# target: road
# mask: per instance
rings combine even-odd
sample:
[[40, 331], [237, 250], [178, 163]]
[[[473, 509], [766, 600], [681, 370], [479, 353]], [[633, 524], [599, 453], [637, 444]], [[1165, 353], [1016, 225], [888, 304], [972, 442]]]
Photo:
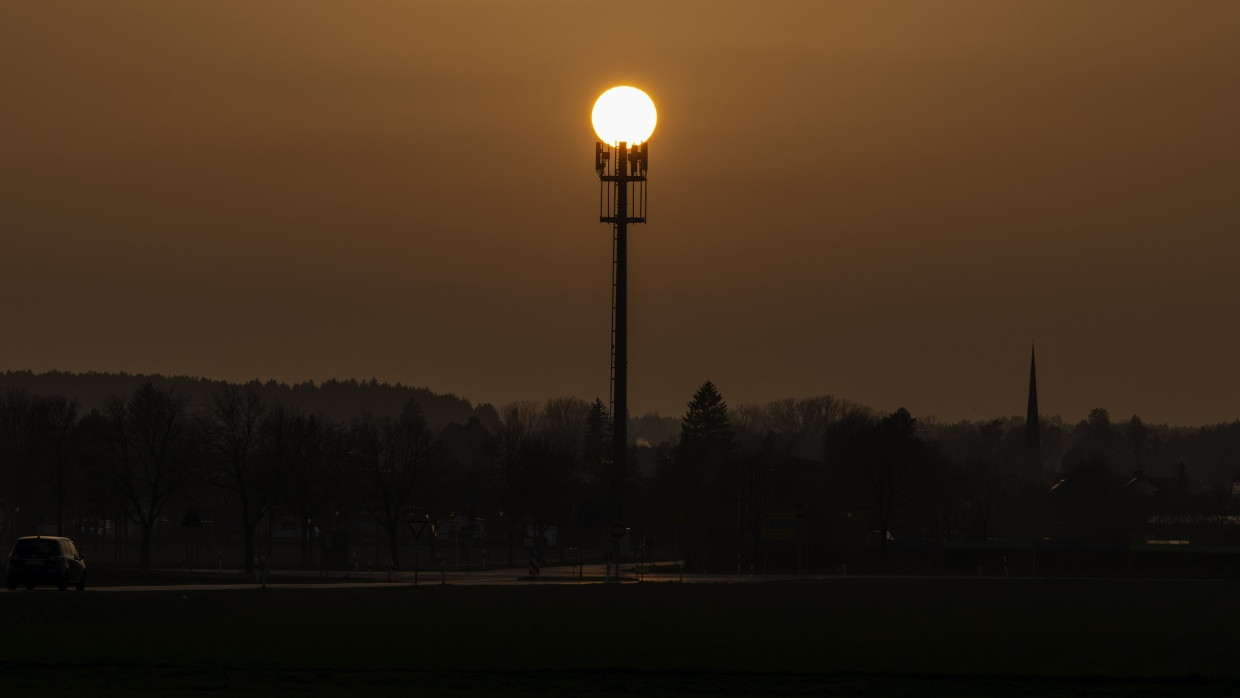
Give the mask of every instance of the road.
[[[451, 571], [420, 570], [416, 576], [412, 571], [400, 571], [389, 580], [384, 572], [359, 572], [349, 577], [335, 576], [319, 581], [283, 582], [266, 584], [266, 588], [279, 589], [322, 588], [360, 588], [426, 586], [442, 584], [468, 586], [479, 585], [496, 586], [658, 583], [680, 582], [687, 583], [751, 583], [828, 578], [791, 575], [682, 574], [672, 565], [662, 563], [658, 572], [644, 571], [640, 577], [633, 566], [622, 567], [619, 579], [608, 579], [606, 565], [584, 565], [580, 569], [568, 566], [544, 568], [539, 575], [530, 575], [526, 568], [501, 568], [485, 570]], [[257, 582], [243, 583], [206, 583], [112, 586], [92, 586], [87, 588], [93, 592], [194, 590], [199, 591], [251, 589], [262, 587]], [[275, 578], [305, 577], [304, 571], [274, 571]], [[239, 575], [237, 571], [219, 572], [233, 578]], [[37, 590], [55, 589], [40, 586]]]

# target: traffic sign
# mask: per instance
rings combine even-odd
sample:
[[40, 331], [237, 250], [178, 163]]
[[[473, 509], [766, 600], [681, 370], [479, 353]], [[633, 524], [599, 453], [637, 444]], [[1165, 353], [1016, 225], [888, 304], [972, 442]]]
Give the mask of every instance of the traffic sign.
[[793, 512], [780, 511], [782, 512], [762, 512], [761, 517], [761, 537], [766, 540], [795, 540], [795, 520]]
[[623, 522], [613, 522], [608, 527], [608, 533], [613, 539], [618, 540], [622, 538], [628, 530]]
[[407, 517], [407, 523], [415, 539], [419, 538], [429, 524], [428, 517], [417, 518], [411, 515]]

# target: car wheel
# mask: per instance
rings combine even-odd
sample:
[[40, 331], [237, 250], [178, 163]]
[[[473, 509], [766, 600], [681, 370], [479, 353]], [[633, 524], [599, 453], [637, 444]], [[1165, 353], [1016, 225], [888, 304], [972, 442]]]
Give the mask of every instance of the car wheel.
[[58, 581], [58, 588], [60, 591], [64, 591], [68, 589], [67, 576], [63, 575]]
[[35, 588], [35, 584], [31, 582], [27, 582], [26, 585], [26, 589], [28, 590], [32, 590]]
[[76, 584], [74, 588], [78, 591], [84, 591], [86, 587], [86, 574], [83, 572]]
[[10, 590], [15, 590], [18, 586], [18, 582], [14, 579], [11, 578], [7, 580], [7, 588]]

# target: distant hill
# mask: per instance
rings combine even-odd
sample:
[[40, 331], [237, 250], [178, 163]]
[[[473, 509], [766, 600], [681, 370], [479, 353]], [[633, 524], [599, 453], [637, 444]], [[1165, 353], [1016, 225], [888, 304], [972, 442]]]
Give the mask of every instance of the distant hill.
[[[472, 405], [469, 401], [451, 394], [437, 394], [428, 389], [379, 382], [373, 379], [364, 383], [352, 379], [343, 381], [333, 379], [319, 384], [308, 382], [291, 385], [269, 381], [258, 385], [267, 398], [292, 405], [308, 414], [320, 414], [345, 423], [366, 409], [377, 415], [396, 415], [410, 399], [417, 399], [430, 425], [438, 429], [452, 422], [464, 424], [473, 416], [490, 429], [498, 423], [497, 411], [490, 404]], [[38, 373], [27, 371], [6, 371], [0, 374], [0, 390], [12, 388], [24, 389], [34, 395], [59, 395], [75, 400], [86, 410], [97, 408], [111, 395], [125, 395], [147, 380], [160, 387], [171, 387], [186, 396], [192, 405], [202, 405], [213, 389], [228, 382], [198, 377], [89, 372], [81, 374], [57, 371]]]

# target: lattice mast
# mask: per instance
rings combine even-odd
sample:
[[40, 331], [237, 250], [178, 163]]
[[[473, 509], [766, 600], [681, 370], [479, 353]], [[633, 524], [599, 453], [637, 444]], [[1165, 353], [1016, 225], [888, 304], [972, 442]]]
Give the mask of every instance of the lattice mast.
[[600, 180], [600, 222], [613, 224], [611, 393], [610, 398], [613, 422], [612, 461], [616, 478], [622, 478], [627, 455], [627, 224], [646, 222], [646, 193], [645, 189], [649, 141], [633, 147], [622, 141], [614, 147], [599, 141], [596, 145], [595, 168]]

